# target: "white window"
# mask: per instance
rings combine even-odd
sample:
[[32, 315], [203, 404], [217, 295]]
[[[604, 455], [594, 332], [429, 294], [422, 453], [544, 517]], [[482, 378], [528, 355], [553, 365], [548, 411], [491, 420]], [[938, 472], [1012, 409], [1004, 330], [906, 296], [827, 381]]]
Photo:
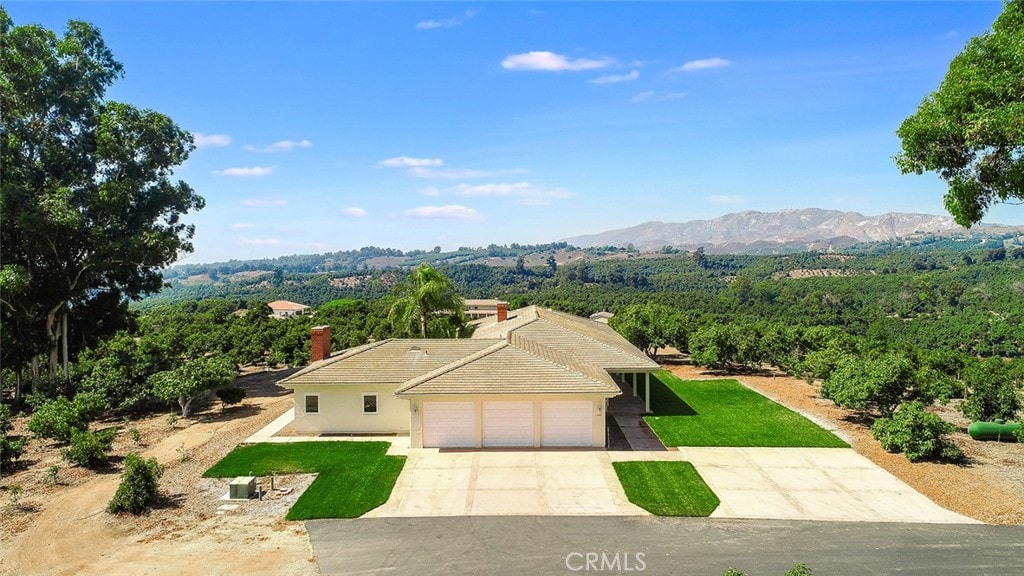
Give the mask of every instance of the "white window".
[[304, 397], [305, 410], [305, 414], [319, 414], [319, 394], [306, 394]]
[[378, 411], [378, 401], [376, 393], [362, 393], [363, 409], [363, 414], [376, 414]]

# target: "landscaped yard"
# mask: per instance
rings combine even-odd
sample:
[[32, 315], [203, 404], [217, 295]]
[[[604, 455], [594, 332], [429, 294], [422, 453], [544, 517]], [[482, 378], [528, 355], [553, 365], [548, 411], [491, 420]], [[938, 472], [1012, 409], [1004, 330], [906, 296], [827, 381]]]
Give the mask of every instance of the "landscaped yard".
[[713, 380], [683, 380], [664, 370], [656, 373], [651, 383], [651, 409], [654, 415], [645, 417], [645, 421], [666, 446], [791, 447], [850, 447], [843, 440], [804, 417], [772, 401], [731, 379]]
[[627, 496], [630, 502], [658, 516], [675, 516], [706, 517], [716, 509], [720, 501], [699, 475], [691, 463], [675, 461], [633, 461], [631, 462], [614, 462], [613, 466]]
[[390, 444], [386, 442], [303, 442], [283, 444], [254, 444], [237, 447], [220, 461], [204, 473], [204, 477], [228, 477], [296, 473], [318, 473], [317, 477], [286, 515], [288, 520], [302, 520], [318, 518], [351, 518], [360, 516], [387, 501], [406, 460], [405, 456], [389, 456], [385, 454]]

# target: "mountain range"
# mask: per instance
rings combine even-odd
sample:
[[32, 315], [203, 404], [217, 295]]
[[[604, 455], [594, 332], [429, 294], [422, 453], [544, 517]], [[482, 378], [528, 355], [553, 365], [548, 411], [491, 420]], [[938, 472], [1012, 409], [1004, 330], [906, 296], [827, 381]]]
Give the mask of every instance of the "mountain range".
[[[854, 212], [809, 208], [770, 212], [746, 211], [728, 214], [715, 219], [673, 223], [653, 221], [625, 228], [563, 239], [569, 244], [583, 248], [606, 246], [631, 247], [643, 251], [658, 250], [666, 246], [691, 251], [701, 246], [710, 253], [775, 253], [844, 248], [858, 243], [900, 240], [924, 235], [953, 237], [970, 233], [948, 216], [908, 213], [887, 213], [876, 216], [867, 216]], [[1019, 228], [992, 224], [983, 224], [971, 230], [981, 227], [990, 230]]]

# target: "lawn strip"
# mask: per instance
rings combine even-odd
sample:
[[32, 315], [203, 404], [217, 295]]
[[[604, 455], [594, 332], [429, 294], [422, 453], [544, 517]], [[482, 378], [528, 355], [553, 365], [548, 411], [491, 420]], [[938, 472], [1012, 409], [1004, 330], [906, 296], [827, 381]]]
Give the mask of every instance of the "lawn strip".
[[678, 461], [625, 461], [612, 463], [621, 484], [630, 502], [658, 516], [707, 517], [721, 504], [718, 498], [705, 483], [691, 463]]

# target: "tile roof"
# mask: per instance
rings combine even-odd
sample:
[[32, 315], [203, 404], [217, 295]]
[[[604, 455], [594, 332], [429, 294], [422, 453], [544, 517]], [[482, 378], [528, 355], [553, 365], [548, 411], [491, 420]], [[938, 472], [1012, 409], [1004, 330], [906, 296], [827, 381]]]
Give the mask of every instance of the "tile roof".
[[399, 384], [464, 358], [500, 342], [500, 340], [464, 339], [389, 339], [346, 350], [313, 364], [283, 380], [279, 383], [288, 386], [314, 384]]
[[508, 320], [502, 322], [492, 319], [482, 322], [475, 330], [472, 338], [507, 338], [509, 334], [516, 334], [613, 372], [657, 370], [659, 366], [608, 325], [557, 311], [530, 306], [526, 308], [510, 312]]
[[309, 308], [309, 306], [285, 300], [279, 300], [268, 303], [268, 307], [276, 311], [301, 311]]
[[591, 369], [577, 370], [565, 358], [555, 359], [560, 353], [552, 351], [544, 352], [539, 350], [541, 346], [531, 342], [526, 349], [500, 340], [499, 343], [467, 359], [442, 368], [406, 383], [395, 392], [399, 396], [477, 394], [566, 394], [595, 393], [612, 396], [622, 393], [607, 372]]
[[398, 396], [478, 394], [570, 394], [587, 393], [614, 396], [622, 393], [608, 372], [652, 371], [659, 367], [607, 325], [534, 306], [510, 312], [508, 320], [501, 322], [492, 319], [481, 324], [470, 339], [390, 339], [350, 349], [313, 364], [280, 382], [285, 387], [313, 384], [396, 384]]

